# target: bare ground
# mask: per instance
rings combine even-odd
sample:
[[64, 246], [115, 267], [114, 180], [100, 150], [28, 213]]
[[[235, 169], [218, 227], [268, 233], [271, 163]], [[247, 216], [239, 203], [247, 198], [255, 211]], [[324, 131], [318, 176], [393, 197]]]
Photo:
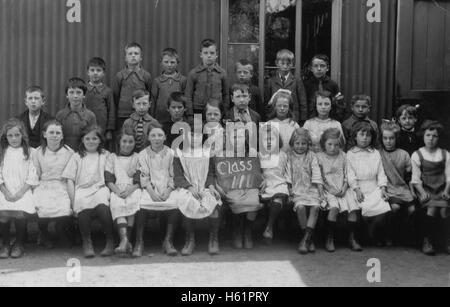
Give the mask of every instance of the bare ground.
[[[429, 286], [450, 287], [450, 256], [443, 254], [433, 257], [424, 256], [418, 250], [405, 248], [367, 248], [361, 253], [353, 253], [345, 247], [340, 247], [336, 253], [331, 254], [319, 248], [316, 253], [302, 256], [296, 252], [296, 243], [290, 240], [277, 241], [270, 247], [257, 242], [255, 249], [249, 251], [232, 249], [230, 240], [223, 242], [220, 255], [212, 257], [207, 254], [207, 238], [201, 237], [193, 256], [187, 257], [168, 257], [162, 254], [159, 242], [148, 242], [146, 246], [146, 255], [140, 259], [127, 259], [115, 257], [105, 258], [97, 257], [89, 261], [82, 257], [81, 247], [46, 250], [33, 244], [27, 246], [27, 254], [19, 260], [0, 260], [0, 286], [162, 286], [203, 287], [208, 286], [249, 287], [272, 286], [279, 287], [292, 286], [296, 287], [315, 286], [323, 287], [334, 286], [352, 286], [356, 287], [375, 286]], [[381, 270], [381, 283], [368, 283], [367, 274], [370, 268], [366, 264], [371, 257], [380, 260]], [[70, 283], [67, 279], [68, 268], [67, 263], [72, 257], [81, 261], [81, 282]], [[101, 251], [102, 245], [99, 241], [96, 247], [97, 252]], [[177, 242], [177, 247], [181, 248], [182, 242]]]

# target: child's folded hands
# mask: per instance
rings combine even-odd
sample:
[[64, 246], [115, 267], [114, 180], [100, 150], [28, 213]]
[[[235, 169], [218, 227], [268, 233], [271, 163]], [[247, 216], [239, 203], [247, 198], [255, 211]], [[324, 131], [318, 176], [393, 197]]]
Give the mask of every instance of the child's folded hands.
[[3, 193], [6, 200], [10, 202], [15, 202], [16, 200], [14, 195], [8, 190], [5, 190], [7, 191], [3, 191], [5, 192]]
[[127, 188], [119, 194], [120, 197], [124, 199], [126, 199], [128, 197], [138, 189], [134, 186], [132, 186]]
[[266, 188], [266, 184], [265, 180], [263, 180], [260, 186], [260, 189], [261, 193], [265, 193], [264, 192]]
[[211, 193], [216, 199], [216, 200], [220, 200], [221, 199], [221, 195], [220, 194], [216, 189], [215, 187], [211, 185], [209, 188], [209, 189]]
[[195, 196], [193, 197], [200, 201], [202, 198], [201, 194], [192, 186], [187, 189], [193, 194], [191, 195]]
[[340, 198], [344, 197], [348, 189], [348, 185], [349, 184], [345, 183], [340, 192], [341, 193], [337, 193], [340, 195], [335, 195]]
[[425, 203], [430, 199], [430, 195], [427, 193], [421, 193], [419, 196], [419, 200], [421, 203]]
[[17, 192], [13, 197], [14, 201], [17, 201], [24, 197], [24, 196], [26, 192], [25, 192], [21, 190], [22, 191]]
[[154, 201], [158, 202], [162, 202], [164, 201], [154, 190], [151, 185], [148, 185], [147, 187], [147, 191], [152, 199]]
[[172, 189], [170, 188], [168, 188], [162, 193], [161, 198], [164, 202], [165, 201], [169, 198], [172, 191]]
[[363, 194], [359, 188], [358, 188], [356, 189], [355, 190], [355, 194], [356, 192], [357, 199], [359, 203], [363, 203], [365, 199], [365, 198]]
[[343, 198], [345, 195], [345, 191], [341, 191], [343, 190], [340, 191], [334, 195], [338, 198]]
[[382, 187], [381, 190], [381, 196], [384, 201], [389, 201], [390, 198], [389, 197], [386, 191], [386, 187]]

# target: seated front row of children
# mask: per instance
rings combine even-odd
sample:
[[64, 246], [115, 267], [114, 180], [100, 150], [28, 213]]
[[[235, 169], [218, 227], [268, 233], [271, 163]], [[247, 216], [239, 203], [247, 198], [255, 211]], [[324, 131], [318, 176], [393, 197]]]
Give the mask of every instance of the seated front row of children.
[[[236, 147], [223, 147], [224, 143], [216, 142], [209, 148], [203, 146], [203, 135], [188, 132], [182, 147], [175, 151], [165, 145], [167, 135], [157, 123], [148, 126], [146, 140], [150, 144], [135, 154], [138, 138], [134, 128], [125, 126], [118, 136], [115, 153], [105, 151], [102, 131], [95, 125], [83, 130], [77, 153], [64, 144], [64, 129], [60, 122], [53, 119], [44, 125], [42, 144], [38, 149], [30, 149], [24, 124], [15, 118], [4, 124], [1, 137], [0, 198], [0, 226], [3, 244], [0, 250], [0, 259], [23, 256], [27, 218], [37, 214], [42, 242], [45, 247], [53, 247], [47, 225], [55, 221], [58, 234], [64, 242], [70, 241], [74, 230], [71, 222], [72, 216], [77, 218], [82, 240], [84, 257], [90, 258], [95, 256], [91, 233], [92, 218], [98, 218], [106, 238], [106, 244], [100, 255], [109, 256], [113, 254], [143, 256], [145, 229], [149, 215], [157, 214], [165, 226], [163, 249], [166, 254], [173, 256], [179, 254], [173, 239], [181, 218], [186, 229], [186, 240], [180, 254], [189, 255], [195, 251], [195, 220], [208, 218], [210, 231], [208, 252], [213, 255], [219, 253], [219, 227], [225, 206], [230, 206], [233, 216], [233, 246], [237, 248], [253, 248], [253, 224], [259, 211], [266, 205], [269, 214], [263, 234], [265, 241], [270, 242], [274, 236], [276, 222], [283, 208], [292, 208], [302, 231], [298, 252], [304, 254], [315, 251], [313, 236], [321, 210], [327, 211], [327, 220], [325, 249], [334, 252], [337, 215], [348, 212], [349, 243], [352, 250], [361, 251], [358, 217], [361, 215], [367, 227], [369, 239], [376, 243], [390, 242], [402, 211], [410, 218], [416, 209], [425, 210], [423, 252], [428, 255], [434, 254], [437, 239], [435, 235], [436, 219], [440, 217], [448, 222], [448, 202], [450, 198], [450, 154], [438, 146], [443, 127], [437, 122], [427, 121], [421, 126], [425, 146], [413, 153], [411, 160], [406, 152], [396, 148], [396, 138], [401, 128], [394, 122], [384, 122], [381, 126], [381, 151], [376, 150], [377, 133], [370, 121], [358, 120], [353, 125], [347, 140], [355, 145], [345, 154], [342, 150], [344, 141], [340, 128], [328, 128], [320, 136], [318, 152], [313, 146], [314, 140], [312, 134], [304, 128], [294, 128], [286, 151], [282, 149], [285, 136], [277, 131], [284, 120], [281, 95], [275, 102], [275, 113], [279, 120], [266, 124], [270, 133], [259, 139], [266, 150], [257, 156], [249, 144], [250, 136], [240, 137], [238, 128], [233, 135], [225, 134], [225, 144], [236, 143]], [[212, 101], [206, 106], [207, 124], [215, 131], [215, 136], [223, 135], [225, 130], [219, 125], [222, 114], [219, 105]], [[10, 223], [15, 223], [16, 239], [11, 247]], [[121, 242], [115, 247], [114, 223]], [[134, 226], [137, 230], [133, 247], [130, 235]], [[422, 205], [415, 206], [415, 196]], [[136, 98], [136, 104], [147, 101]], [[224, 155], [216, 155], [223, 150]]]

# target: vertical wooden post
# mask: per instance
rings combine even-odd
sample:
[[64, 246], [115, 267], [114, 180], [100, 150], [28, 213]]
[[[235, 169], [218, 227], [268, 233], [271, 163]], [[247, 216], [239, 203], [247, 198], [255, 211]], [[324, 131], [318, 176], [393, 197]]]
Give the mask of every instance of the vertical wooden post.
[[265, 37], [266, 27], [266, 0], [260, 0], [260, 7], [259, 30], [259, 69], [258, 67], [259, 75], [259, 79], [258, 83], [262, 99], [265, 101], [266, 97], [264, 97], [264, 86], [265, 88], [264, 79], [265, 56]]
[[301, 78], [301, 71], [302, 65], [301, 67], [302, 53], [302, 19], [303, 5], [303, 1], [301, 0], [297, 0], [296, 3], [296, 18], [295, 23], [296, 21], [295, 43], [295, 75], [297, 79]]
[[331, 41], [331, 74], [331, 78], [336, 81], [340, 85], [341, 83], [341, 57], [342, 39], [341, 41], [342, 33], [342, 10], [343, 0], [332, 0], [332, 12]]
[[220, 30], [221, 34], [220, 43], [220, 63], [221, 67], [227, 69], [228, 65], [228, 49], [229, 27], [229, 0], [221, 0], [221, 23]]

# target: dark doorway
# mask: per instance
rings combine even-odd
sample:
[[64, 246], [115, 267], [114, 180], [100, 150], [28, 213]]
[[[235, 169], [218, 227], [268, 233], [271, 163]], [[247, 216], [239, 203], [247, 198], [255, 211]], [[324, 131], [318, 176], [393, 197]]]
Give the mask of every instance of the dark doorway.
[[303, 0], [302, 15], [302, 68], [303, 74], [308, 73], [308, 67], [313, 56], [317, 54], [324, 54], [331, 58], [331, 44], [332, 6], [332, 0]]
[[277, 52], [283, 49], [287, 49], [295, 53], [296, 25], [296, 6], [294, 2], [285, 7], [279, 7], [271, 11], [266, 10], [265, 49], [265, 70], [264, 75], [266, 79], [271, 77], [276, 69], [276, 64], [275, 64]]

